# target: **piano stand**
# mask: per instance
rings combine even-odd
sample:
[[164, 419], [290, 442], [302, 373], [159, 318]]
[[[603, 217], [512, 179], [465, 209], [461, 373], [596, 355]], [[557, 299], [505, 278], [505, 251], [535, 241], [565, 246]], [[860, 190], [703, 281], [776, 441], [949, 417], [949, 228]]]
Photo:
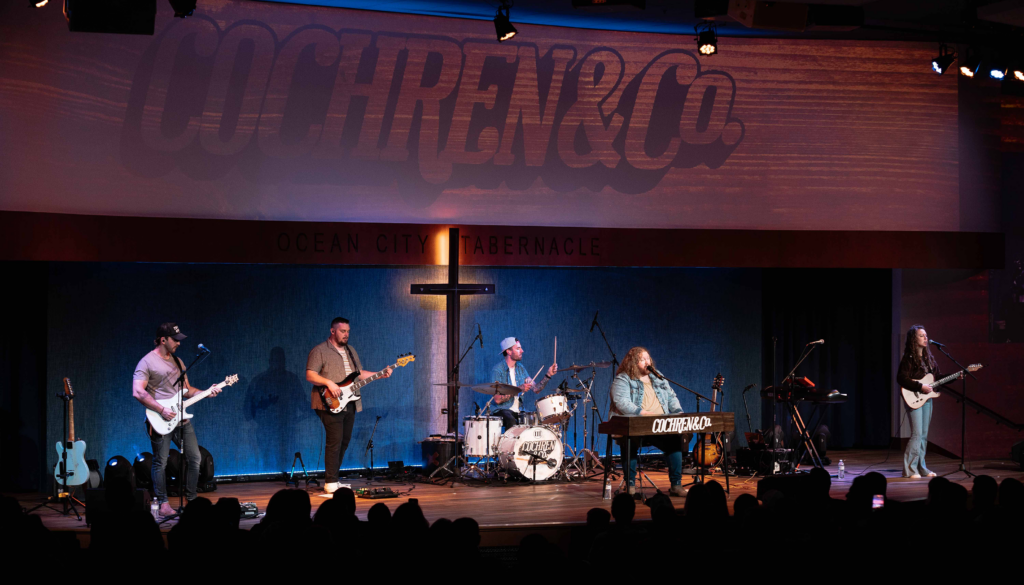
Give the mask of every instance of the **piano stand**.
[[[793, 468], [794, 472], [799, 466], [805, 453], [811, 454], [812, 464], [816, 467], [824, 467], [822, 460], [813, 442], [811, 433], [799, 411], [797, 401], [786, 401], [787, 407], [794, 425], [798, 432], [800, 444], [797, 450], [795, 463]], [[823, 419], [827, 402], [821, 403], [815, 402], [808, 420], [813, 421], [816, 415], [818, 419], [813, 428], [813, 432], [817, 431]]]

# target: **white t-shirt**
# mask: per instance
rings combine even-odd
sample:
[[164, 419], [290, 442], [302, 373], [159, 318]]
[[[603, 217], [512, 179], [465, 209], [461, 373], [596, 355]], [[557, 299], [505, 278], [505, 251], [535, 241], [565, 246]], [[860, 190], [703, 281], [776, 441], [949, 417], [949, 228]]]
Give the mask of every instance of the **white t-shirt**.
[[[509, 409], [514, 412], [520, 412], [520, 397], [517, 393], [517, 395], [513, 397], [512, 404]], [[515, 374], [515, 366], [510, 367], [510, 384], [513, 386], [517, 386]]]

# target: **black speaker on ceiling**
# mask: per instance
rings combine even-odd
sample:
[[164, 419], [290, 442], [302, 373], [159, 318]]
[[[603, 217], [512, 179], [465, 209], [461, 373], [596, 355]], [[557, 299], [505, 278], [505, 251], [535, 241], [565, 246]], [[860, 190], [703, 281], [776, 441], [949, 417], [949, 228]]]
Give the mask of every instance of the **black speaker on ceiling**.
[[155, 30], [156, 0], [65, 0], [64, 10], [69, 30], [73, 32], [88, 32], [126, 34], [153, 35]]

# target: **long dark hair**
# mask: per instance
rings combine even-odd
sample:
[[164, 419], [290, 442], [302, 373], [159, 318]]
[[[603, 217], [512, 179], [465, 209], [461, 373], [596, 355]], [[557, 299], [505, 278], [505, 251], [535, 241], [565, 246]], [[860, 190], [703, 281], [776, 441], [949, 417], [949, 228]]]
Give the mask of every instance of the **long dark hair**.
[[923, 369], [933, 371], [937, 369], [937, 363], [933, 355], [929, 346], [923, 347], [919, 357], [915, 348], [916, 342], [916, 335], [919, 330], [924, 329], [924, 325], [914, 324], [908, 331], [906, 337], [903, 359], [907, 359], [908, 355], [915, 364]]
[[[616, 375], [624, 373], [629, 377], [633, 379], [640, 379], [649, 373], [641, 370], [638, 365], [638, 360], [643, 352], [650, 353], [643, 347], [638, 346], [630, 349], [625, 356], [616, 373]], [[653, 357], [650, 359], [651, 365], [655, 367]]]

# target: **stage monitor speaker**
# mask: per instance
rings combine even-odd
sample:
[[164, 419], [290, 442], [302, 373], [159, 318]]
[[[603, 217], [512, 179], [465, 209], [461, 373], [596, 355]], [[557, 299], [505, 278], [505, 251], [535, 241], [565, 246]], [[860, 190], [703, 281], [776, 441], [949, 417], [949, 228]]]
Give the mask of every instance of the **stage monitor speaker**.
[[217, 490], [215, 479], [215, 469], [214, 460], [211, 453], [205, 448], [201, 446], [199, 448], [201, 456], [200, 461], [198, 482], [197, 491], [202, 492], [212, 492]]
[[69, 30], [73, 32], [88, 32], [126, 34], [153, 35], [155, 28], [155, 20], [157, 9], [156, 0], [65, 0], [64, 10]]
[[[97, 521], [102, 521], [109, 513], [109, 508], [106, 497], [107, 488], [97, 488], [95, 489], [87, 489], [85, 495], [85, 512], [86, 524], [90, 526]], [[134, 489], [131, 507], [132, 511], [137, 511], [148, 512], [151, 497], [149, 491], [144, 489]]]
[[1011, 449], [1011, 457], [1013, 461], [1017, 462], [1020, 466], [1021, 470], [1024, 470], [1024, 441], [1020, 441], [1013, 445]]

